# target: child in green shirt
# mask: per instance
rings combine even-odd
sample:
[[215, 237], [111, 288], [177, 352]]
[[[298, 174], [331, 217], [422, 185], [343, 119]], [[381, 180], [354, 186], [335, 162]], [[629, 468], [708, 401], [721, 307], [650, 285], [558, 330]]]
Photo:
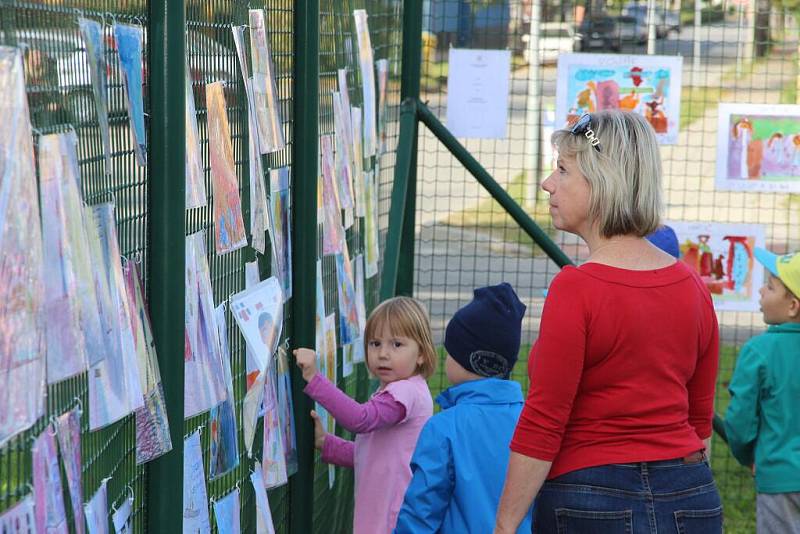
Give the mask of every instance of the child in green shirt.
[[764, 321], [770, 326], [766, 332], [749, 340], [741, 349], [729, 388], [731, 399], [725, 418], [725, 427], [731, 451], [738, 461], [754, 470], [757, 493], [757, 534], [800, 534], [800, 256], [800, 252], [780, 257], [764, 249], [755, 248], [754, 255], [768, 270], [768, 278], [760, 291], [760, 303]]

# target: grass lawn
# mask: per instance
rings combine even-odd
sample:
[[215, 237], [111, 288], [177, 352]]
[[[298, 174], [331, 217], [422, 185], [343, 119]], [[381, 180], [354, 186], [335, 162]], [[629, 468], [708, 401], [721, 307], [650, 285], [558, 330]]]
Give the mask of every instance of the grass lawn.
[[[711, 460], [712, 470], [721, 495], [724, 511], [724, 529], [727, 534], [750, 534], [755, 532], [755, 492], [753, 480], [749, 470], [739, 465], [730, 453], [726, 443], [715, 434], [713, 438]], [[715, 410], [723, 415], [729, 401], [727, 387], [731, 377], [737, 350], [734, 346], [724, 346], [721, 350], [719, 375], [718, 377]], [[449, 386], [444, 371], [445, 348], [439, 347], [441, 359], [435, 374], [427, 381], [434, 397]], [[527, 373], [527, 362], [530, 345], [521, 347], [519, 360], [512, 372], [512, 379], [519, 382], [526, 393], [529, 385]]]

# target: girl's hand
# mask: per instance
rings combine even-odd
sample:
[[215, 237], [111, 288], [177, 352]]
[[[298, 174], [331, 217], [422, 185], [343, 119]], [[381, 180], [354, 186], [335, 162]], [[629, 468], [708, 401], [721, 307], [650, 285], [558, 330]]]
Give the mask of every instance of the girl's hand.
[[317, 373], [316, 360], [316, 352], [307, 348], [300, 348], [293, 351], [298, 367], [301, 369], [303, 378], [306, 382], [310, 382]]
[[314, 442], [315, 448], [321, 451], [325, 440], [325, 437], [327, 433], [324, 429], [320, 418], [316, 411], [312, 410], [310, 413], [314, 421]]

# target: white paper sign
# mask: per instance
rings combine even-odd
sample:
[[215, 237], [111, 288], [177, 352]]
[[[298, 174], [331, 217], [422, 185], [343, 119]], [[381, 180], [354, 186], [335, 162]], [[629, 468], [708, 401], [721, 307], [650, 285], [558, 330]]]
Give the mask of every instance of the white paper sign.
[[449, 55], [448, 95], [447, 104], [447, 127], [456, 137], [505, 139], [508, 115], [511, 54], [509, 50], [480, 50], [451, 48]]

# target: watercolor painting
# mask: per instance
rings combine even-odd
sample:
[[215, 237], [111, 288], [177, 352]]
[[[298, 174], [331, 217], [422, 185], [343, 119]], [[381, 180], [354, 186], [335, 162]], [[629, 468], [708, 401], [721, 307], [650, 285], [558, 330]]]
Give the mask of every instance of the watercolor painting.
[[275, 253], [273, 257], [273, 272], [277, 273], [282, 284], [284, 303], [292, 296], [292, 260], [291, 237], [291, 205], [290, 172], [289, 166], [270, 170], [270, 213], [273, 243]]
[[134, 499], [132, 496], [128, 496], [116, 510], [112, 513], [112, 523], [116, 534], [134, 534], [133, 510]]
[[238, 181], [234, 165], [234, 158], [222, 82], [215, 82], [206, 85], [206, 98], [208, 113], [208, 141], [213, 193], [214, 232], [216, 253], [222, 255], [247, 245], [241, 206]]
[[284, 443], [284, 450], [287, 476], [291, 476], [298, 471], [298, 458], [291, 383], [291, 372], [285, 347], [279, 347], [277, 354], [277, 390], [279, 415]]
[[283, 323], [283, 298], [280, 283], [276, 277], [271, 277], [234, 295], [229, 299], [231, 312], [247, 344], [258, 364], [259, 369], [269, 369], [281, 334]]
[[388, 148], [387, 133], [387, 95], [389, 68], [389, 63], [388, 59], [380, 59], [375, 62], [377, 76], [378, 92], [378, 109], [377, 130], [379, 146], [379, 153], [382, 154], [386, 152]]
[[217, 531], [221, 534], [240, 534], [241, 530], [240, 521], [240, 490], [237, 488], [232, 491], [220, 499], [216, 500], [213, 505], [217, 528]]
[[210, 444], [209, 478], [212, 480], [228, 472], [239, 464], [237, 429], [235, 407], [235, 399], [231, 366], [230, 361], [231, 357], [227, 337], [227, 324], [225, 312], [225, 302], [213, 310], [219, 335], [222, 365], [226, 389], [226, 397], [224, 401], [212, 409], [209, 416]]
[[34, 499], [32, 494], [29, 494], [14, 505], [3, 512], [0, 516], [0, 532], [11, 534], [27, 534], [35, 532], [35, 518]]
[[378, 207], [378, 192], [377, 177], [380, 174], [375, 170], [364, 173], [366, 203], [365, 210], [365, 274], [366, 278], [371, 278], [378, 274], [379, 250]]
[[13, 436], [31, 426], [44, 411], [45, 385], [44, 292], [42, 273], [43, 251], [32, 132], [26, 95], [21, 50], [0, 45], [0, 91], [6, 104], [0, 111], [4, 126], [0, 130], [0, 166], [3, 170], [3, 177], [0, 183], [0, 199], [14, 199], [13, 202], [0, 202], [0, 239], [3, 261], [0, 265], [0, 300], [4, 307], [0, 317], [0, 346], [4, 347], [0, 360], [0, 412], [0, 447]]
[[351, 118], [353, 133], [353, 155], [354, 159], [353, 174], [353, 178], [355, 201], [355, 215], [363, 218], [366, 214], [366, 192], [365, 179], [363, 167], [363, 153], [361, 139], [356, 133], [361, 131], [362, 123], [362, 116], [361, 109], [357, 107], [351, 107]]
[[81, 447], [80, 412], [77, 408], [59, 416], [56, 420], [57, 438], [66, 476], [72, 508], [72, 516], [74, 520], [75, 534], [83, 534], [85, 528], [84, 524], [81, 457]]
[[114, 23], [113, 28], [122, 74], [133, 144], [137, 163], [141, 166], [146, 166], [147, 162], [146, 132], [144, 118], [143, 89], [143, 30], [141, 26]]
[[776, 105], [721, 103], [719, 107], [717, 145], [716, 187], [723, 190], [789, 192], [800, 192], [800, 105]]
[[200, 434], [197, 430], [184, 440], [183, 473], [183, 532], [188, 532], [200, 534], [211, 533], [210, 520], [208, 506], [208, 499], [203, 464]]
[[759, 290], [763, 283], [763, 269], [753, 257], [753, 248], [758, 247], [765, 247], [765, 234], [763, 226], [755, 224], [740, 224], [689, 222], [667, 222], [675, 231], [680, 245], [681, 259], [698, 273], [710, 292], [716, 309], [720, 311], [759, 311]]
[[87, 530], [88, 534], [108, 534], [108, 508], [107, 483], [110, 478], [106, 478], [101, 481], [98, 489], [88, 502], [84, 506], [84, 513], [87, 524]]
[[345, 237], [341, 216], [341, 208], [335, 183], [334, 170], [333, 141], [332, 136], [322, 136], [322, 178], [323, 186], [322, 190], [323, 210], [323, 254], [327, 255], [341, 252]]
[[369, 157], [375, 155], [377, 151], [378, 141], [376, 121], [377, 116], [376, 109], [376, 89], [373, 53], [369, 31], [367, 10], [357, 8], [353, 13], [357, 37], [359, 65], [362, 83], [363, 107], [363, 122], [364, 156]]
[[55, 438], [52, 427], [48, 425], [45, 429], [34, 441], [32, 451], [33, 488], [35, 503], [35, 522], [37, 532], [52, 534], [68, 534], [69, 530], [65, 511]]
[[200, 146], [200, 141], [192, 83], [187, 64], [185, 87], [186, 115], [185, 119], [186, 141], [186, 156], [185, 160], [186, 170], [186, 209], [193, 209], [207, 204], [203, 159]]
[[269, 489], [283, 485], [287, 482], [286, 458], [284, 448], [284, 438], [277, 392], [277, 381], [276, 366], [272, 366], [267, 371], [267, 379], [265, 384], [264, 403], [264, 418], [262, 470], [265, 487]]
[[39, 184], [42, 220], [46, 328], [47, 350], [47, 382], [52, 384], [82, 373], [88, 367], [83, 332], [80, 325], [77, 274], [75, 269], [73, 240], [75, 236], [71, 229], [72, 221], [80, 218], [80, 211], [73, 213], [66, 211], [71, 207], [67, 195], [78, 175], [77, 168], [72, 170], [70, 163], [77, 160], [66, 153], [71, 150], [74, 154], [77, 139], [74, 132], [46, 135], [39, 138]]
[[257, 120], [260, 149], [262, 154], [274, 152], [285, 147], [277, 88], [275, 71], [270, 49], [269, 39], [266, 30], [264, 11], [260, 9], [249, 9], [250, 40], [252, 63], [252, 90]]
[[96, 21], [82, 17], [78, 17], [78, 24], [86, 50], [98, 123], [103, 151], [106, 175], [111, 173], [111, 149], [108, 110], [108, 95], [106, 78], [108, 70], [102, 24]]
[[646, 118], [653, 128], [660, 144], [676, 144], [679, 130], [682, 63], [682, 58], [677, 56], [566, 53], [558, 57], [556, 93], [556, 127], [574, 123], [584, 113], [613, 109], [635, 112]]
[[352, 266], [347, 247], [345, 244], [341, 253], [335, 255], [337, 287], [339, 308], [340, 325], [339, 334], [342, 345], [347, 345], [360, 336], [360, 329], [358, 312], [356, 302], [354, 279]]
[[254, 488], [256, 505], [256, 532], [259, 534], [275, 534], [274, 526], [270, 507], [261, 470], [257, 469], [250, 473], [251, 482]]
[[352, 184], [353, 172], [353, 143], [351, 139], [352, 129], [347, 127], [351, 121], [349, 116], [351, 108], [343, 109], [341, 94], [335, 90], [332, 94], [335, 140], [335, 146], [336, 150], [334, 160], [335, 171], [337, 178], [338, 195], [342, 209], [349, 209], [354, 207]]

